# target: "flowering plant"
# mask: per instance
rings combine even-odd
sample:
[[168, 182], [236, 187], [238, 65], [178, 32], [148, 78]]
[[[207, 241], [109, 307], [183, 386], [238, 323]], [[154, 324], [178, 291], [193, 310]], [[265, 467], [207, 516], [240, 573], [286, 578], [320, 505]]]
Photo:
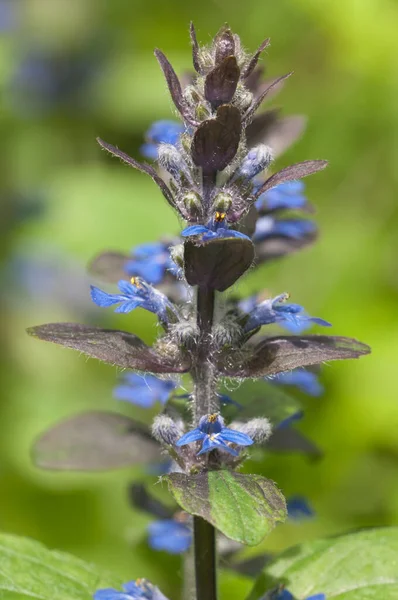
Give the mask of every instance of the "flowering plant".
[[[78, 351], [128, 371], [114, 393], [118, 398], [146, 408], [159, 402], [162, 406], [149, 431], [142, 423], [116, 413], [93, 412], [74, 417], [45, 433], [35, 446], [36, 463], [47, 468], [103, 469], [158, 460], [162, 452], [170, 458], [163, 478], [181, 512], [169, 514], [142, 486], [132, 486], [134, 504], [161, 518], [149, 527], [150, 546], [179, 554], [194, 546], [195, 584], [185, 593], [200, 600], [216, 600], [216, 532], [235, 543], [255, 546], [289, 514], [309, 512], [297, 498], [290, 506], [274, 482], [260, 475], [240, 472], [253, 444], [264, 449], [288, 448], [314, 452], [313, 446], [291, 427], [302, 414], [300, 407], [278, 395], [278, 385], [296, 385], [315, 396], [322, 392], [315, 373], [305, 369], [329, 360], [357, 358], [370, 352], [367, 345], [350, 338], [320, 334], [302, 335], [310, 325], [331, 326], [324, 318], [309, 316], [300, 305], [287, 302], [289, 295], [284, 292], [272, 298], [254, 297], [240, 300], [228, 292], [248, 270], [303, 248], [316, 239], [316, 226], [307, 216], [311, 208], [304, 194], [303, 178], [326, 168], [325, 160], [307, 160], [269, 174], [272, 162], [303, 130], [301, 117], [280, 118], [276, 111], [258, 112], [264, 100], [277, 91], [289, 75], [262, 83], [259, 58], [270, 42], [267, 38], [253, 55], [246, 53], [238, 36], [223, 26], [209, 46], [200, 48], [193, 25], [190, 30], [195, 73], [183, 87], [168, 60], [160, 50], [154, 51], [182, 123], [160, 121], [151, 128], [142, 150], [147, 158], [157, 160], [157, 167], [136, 160], [112, 145], [98, 138], [101, 147], [128, 165], [151, 176], [172, 209], [186, 222], [180, 236], [137, 247], [130, 256], [116, 251], [100, 253], [89, 266], [92, 274], [118, 286], [118, 293], [91, 286], [91, 298], [96, 305], [126, 314], [140, 307], [158, 316], [160, 334], [151, 348], [131, 332], [71, 323], [53, 323], [30, 328], [31, 335]], [[136, 580], [118, 588], [100, 588], [95, 594], [95, 600], [164, 600], [164, 595], [146, 580]], [[262, 381], [262, 407], [246, 398], [242, 404], [225, 394], [225, 379], [243, 383], [255, 379]], [[281, 576], [254, 598], [287, 600], [293, 597]], [[324, 600], [323, 590], [311, 590], [299, 599]], [[287, 329], [288, 335], [273, 330], [274, 325]], [[175, 393], [183, 385], [189, 388], [189, 393]]]

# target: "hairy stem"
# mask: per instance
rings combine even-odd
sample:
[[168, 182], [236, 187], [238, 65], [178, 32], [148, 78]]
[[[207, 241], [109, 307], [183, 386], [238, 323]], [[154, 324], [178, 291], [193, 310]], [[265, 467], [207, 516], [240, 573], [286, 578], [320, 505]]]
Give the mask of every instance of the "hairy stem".
[[196, 585], [197, 600], [217, 600], [216, 575], [216, 558], [215, 531], [214, 527], [199, 517], [194, 517], [194, 536]]

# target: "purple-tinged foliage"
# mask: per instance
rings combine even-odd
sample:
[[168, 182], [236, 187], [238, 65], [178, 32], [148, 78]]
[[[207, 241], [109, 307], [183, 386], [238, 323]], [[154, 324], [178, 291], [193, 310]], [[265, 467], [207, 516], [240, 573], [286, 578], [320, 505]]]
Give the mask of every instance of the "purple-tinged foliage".
[[135, 373], [125, 373], [122, 377], [119, 385], [114, 388], [113, 394], [116, 399], [129, 402], [144, 408], [150, 408], [157, 402], [165, 404], [173, 391], [178, 387], [177, 383], [171, 380], [164, 380], [152, 375], [141, 376]]
[[190, 548], [192, 541], [192, 531], [188, 524], [185, 522], [174, 519], [153, 521], [148, 527], [148, 542], [150, 547], [158, 551], [162, 550], [167, 552], [170, 554], [180, 554], [185, 552]]
[[231, 443], [238, 446], [248, 446], [253, 444], [253, 440], [247, 435], [238, 431], [225, 427], [224, 420], [220, 415], [214, 414], [203, 416], [200, 420], [198, 427], [188, 432], [179, 439], [176, 445], [180, 447], [194, 442], [201, 441], [202, 445], [201, 449], [198, 453], [198, 455], [209, 452], [216, 449], [225, 451], [234, 456], [238, 456], [239, 452], [229, 445]]

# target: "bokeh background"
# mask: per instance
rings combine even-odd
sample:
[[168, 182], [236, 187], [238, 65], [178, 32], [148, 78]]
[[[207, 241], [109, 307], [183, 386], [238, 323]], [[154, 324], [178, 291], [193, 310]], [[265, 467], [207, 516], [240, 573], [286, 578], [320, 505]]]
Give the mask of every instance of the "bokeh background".
[[[174, 115], [165, 84], [152, 51], [158, 45], [180, 73], [190, 67], [189, 20], [194, 19], [200, 41], [206, 43], [226, 20], [252, 50], [268, 35], [273, 42], [265, 57], [269, 76], [296, 71], [274, 104], [282, 104], [286, 114], [301, 113], [310, 117], [306, 135], [280, 160], [278, 166], [310, 158], [329, 158], [330, 169], [307, 180], [308, 197], [318, 208], [317, 219], [323, 236], [313, 248], [250, 274], [240, 286], [245, 294], [265, 287], [276, 294], [286, 290], [312, 313], [332, 321], [334, 333], [355, 337], [372, 345], [374, 354], [361, 360], [323, 367], [324, 398], [306, 401], [306, 417], [299, 427], [324, 450], [324, 459], [315, 462], [299, 456], [268, 457], [254, 464], [256, 471], [275, 479], [286, 494], [305, 494], [316, 510], [316, 517], [306, 523], [281, 525], [260, 547], [271, 552], [317, 536], [345, 532], [364, 526], [398, 524], [398, 294], [397, 245], [398, 79], [398, 5], [392, 0], [203, 0], [199, 3], [175, 0], [0, 0], [1, 252], [0, 322], [1, 384], [0, 421], [0, 530], [28, 536], [118, 571], [126, 580], [141, 576], [151, 579], [173, 598], [178, 598], [180, 559], [148, 550], [145, 540], [148, 517], [130, 508], [126, 490], [131, 479], [147, 478], [142, 468], [96, 475], [43, 473], [30, 464], [30, 444], [43, 429], [64, 417], [89, 408], [116, 409], [147, 420], [145, 412], [118, 404], [111, 394], [118, 374], [110, 367], [26, 337], [25, 327], [45, 322], [68, 320], [130, 328], [148, 342], [156, 335], [153, 318], [139, 311], [126, 317], [91, 306], [84, 266], [101, 248], [125, 249], [179, 230], [180, 225], [149, 178], [105, 156], [94, 141], [97, 134], [137, 157], [145, 130], [155, 120]], [[251, 585], [250, 579], [228, 573], [221, 576], [222, 598], [242, 598]]]

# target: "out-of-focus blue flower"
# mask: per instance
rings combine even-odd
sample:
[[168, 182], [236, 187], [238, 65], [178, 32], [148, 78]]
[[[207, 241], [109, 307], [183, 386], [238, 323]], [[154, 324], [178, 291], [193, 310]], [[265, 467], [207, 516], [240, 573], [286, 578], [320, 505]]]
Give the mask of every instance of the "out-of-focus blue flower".
[[202, 447], [198, 454], [199, 455], [216, 449], [223, 450], [234, 456], [238, 456], [238, 452], [229, 446], [228, 442], [241, 446], [248, 446], [253, 444], [253, 440], [245, 434], [225, 427], [224, 420], [219, 414], [210, 414], [202, 417], [199, 422], [199, 427], [188, 432], [179, 439], [176, 445], [181, 446], [198, 441], [203, 441]]
[[244, 326], [244, 331], [249, 332], [260, 326], [277, 323], [294, 333], [299, 333], [305, 329], [313, 323], [323, 326], [332, 326], [329, 322], [317, 317], [310, 317], [304, 311], [303, 307], [297, 304], [287, 304], [285, 301], [289, 298], [289, 294], [285, 293], [264, 301], [257, 305], [249, 314], [248, 319]]
[[207, 241], [218, 238], [227, 238], [236, 237], [250, 239], [248, 236], [238, 231], [229, 229], [227, 223], [225, 213], [216, 212], [214, 217], [207, 223], [207, 226], [201, 225], [193, 225], [186, 228], [180, 233], [184, 237], [203, 235], [202, 240]]
[[269, 378], [272, 383], [297, 387], [297, 388], [311, 396], [317, 397], [321, 395], [324, 390], [323, 386], [319, 382], [317, 374], [303, 368], [298, 368], [293, 370], [279, 373]]
[[288, 497], [287, 502], [288, 518], [297, 521], [305, 519], [312, 518], [315, 514], [313, 510], [310, 506], [308, 502], [304, 497], [300, 496], [293, 496], [289, 498]]
[[141, 154], [147, 158], [155, 161], [158, 157], [158, 148], [159, 144], [164, 143], [175, 145], [178, 140], [180, 135], [184, 130], [184, 126], [179, 122], [168, 120], [160, 120], [153, 123], [145, 135], [146, 143], [141, 146]]
[[[303, 194], [305, 187], [304, 183], [300, 180], [283, 183], [278, 185], [259, 196], [255, 203], [256, 207], [259, 211], [289, 210], [294, 210], [306, 208], [308, 203], [306, 196]], [[256, 183], [254, 192], [261, 186], [262, 182]]]
[[139, 375], [135, 373], [126, 373], [122, 375], [121, 384], [114, 388], [114, 397], [120, 400], [126, 401], [144, 408], [150, 408], [157, 402], [165, 404], [171, 394], [179, 385], [172, 380], [163, 380], [153, 375], [148, 374], [144, 376]]
[[0, 0], [0, 32], [5, 32], [14, 29], [17, 24], [18, 19], [17, 10], [17, 4], [16, 0]]
[[276, 425], [276, 429], [285, 429], [289, 427], [294, 423], [302, 419], [304, 415], [304, 411], [298, 411], [284, 419]]
[[115, 304], [119, 305], [114, 311], [118, 313], [128, 313], [138, 307], [143, 308], [155, 314], [164, 322], [168, 323], [170, 311], [176, 315], [176, 310], [174, 306], [165, 295], [146, 283], [145, 281], [138, 277], [133, 277], [130, 283], [124, 280], [119, 280], [118, 285], [121, 294], [110, 294], [105, 292], [94, 286], [91, 286], [91, 297], [94, 303], [101, 307], [108, 307]]
[[25, 114], [43, 112], [62, 106], [71, 106], [75, 109], [86, 108], [86, 88], [99, 73], [98, 64], [98, 54], [94, 54], [89, 48], [75, 55], [57, 55], [32, 47], [27, 54], [21, 60], [16, 69], [10, 82], [10, 90], [13, 108]]
[[167, 519], [165, 520], [159, 520], [152, 523], [148, 526], [148, 542], [151, 548], [158, 551], [162, 550], [172, 554], [180, 554], [187, 551], [191, 545], [192, 541], [192, 533], [190, 528], [186, 523], [171, 519]]
[[296, 239], [300, 239], [316, 231], [316, 227], [314, 223], [307, 219], [277, 219], [271, 216], [264, 216], [257, 219], [255, 231], [253, 235], [253, 241], [258, 242], [262, 241], [271, 236], [279, 236]]
[[[295, 597], [285, 588], [276, 591], [275, 595], [272, 596], [272, 600], [295, 600]], [[302, 600], [326, 600], [326, 596], [323, 594], [316, 594], [306, 598]]]
[[167, 272], [176, 276], [178, 272], [178, 268], [170, 256], [169, 244], [161, 242], [154, 242], [142, 244], [134, 248], [132, 252], [132, 258], [126, 264], [124, 268], [127, 275], [132, 276], [140, 276], [149, 283], [155, 285], [159, 284], [163, 279]]
[[93, 596], [94, 600], [168, 600], [160, 591], [160, 590], [145, 579], [138, 579], [135, 581], [130, 581], [122, 586], [123, 591], [120, 591], [113, 588], [102, 589], [95, 592]]

